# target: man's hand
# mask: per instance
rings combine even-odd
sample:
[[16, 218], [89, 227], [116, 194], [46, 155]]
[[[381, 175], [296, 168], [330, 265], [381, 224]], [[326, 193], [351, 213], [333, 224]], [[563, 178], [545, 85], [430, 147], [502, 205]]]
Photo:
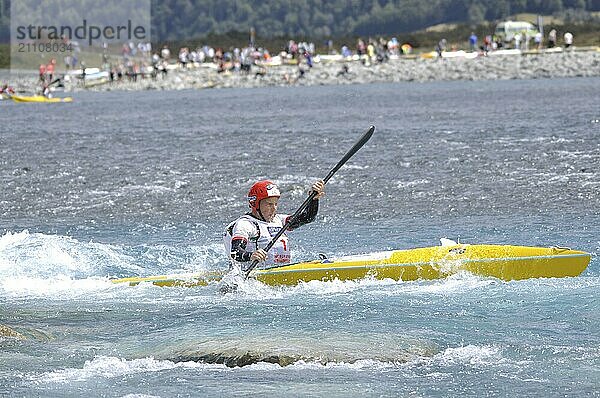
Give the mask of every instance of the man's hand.
[[325, 193], [325, 184], [322, 180], [318, 180], [311, 186], [311, 190], [317, 193], [317, 194], [314, 198], [314, 200], [317, 200], [321, 198]]
[[258, 249], [254, 252], [253, 252], [250, 258], [250, 260], [255, 261], [262, 262], [266, 260], [267, 258], [267, 252], [266, 252], [262, 249]]

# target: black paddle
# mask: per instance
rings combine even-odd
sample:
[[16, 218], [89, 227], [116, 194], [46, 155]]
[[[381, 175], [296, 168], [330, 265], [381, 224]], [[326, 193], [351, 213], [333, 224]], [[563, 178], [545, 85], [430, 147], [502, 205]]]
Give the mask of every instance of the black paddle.
[[[373, 134], [376, 126], [371, 126], [365, 134], [360, 139], [329, 172], [323, 181], [326, 184], [331, 177], [367, 142]], [[288, 221], [272, 239], [263, 250], [268, 252], [289, 227], [289, 225], [293, 224], [299, 216], [307, 207], [317, 194], [317, 192], [312, 191], [302, 204], [291, 217], [289, 217]], [[254, 260], [245, 272], [244, 279], [247, 279], [251, 271], [255, 268], [259, 261]]]

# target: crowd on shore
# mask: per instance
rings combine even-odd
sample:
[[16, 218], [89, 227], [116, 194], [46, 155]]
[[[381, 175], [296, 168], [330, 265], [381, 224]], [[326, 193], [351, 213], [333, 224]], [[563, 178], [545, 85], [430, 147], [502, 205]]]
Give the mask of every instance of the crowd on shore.
[[[314, 43], [289, 40], [278, 53], [273, 54], [266, 48], [251, 44], [242, 48], [221, 49], [206, 45], [195, 48], [181, 47], [175, 53], [166, 44], [154, 52], [150, 43], [124, 43], [119, 56], [103, 53], [103, 65], [98, 68], [87, 67], [82, 59], [77, 65], [75, 55], [68, 55], [64, 60], [65, 74], [57, 77], [55, 59], [46, 65], [40, 65], [38, 89], [48, 96], [48, 91], [61, 87], [70, 90], [90, 89], [101, 90], [126, 89], [165, 89], [223, 87], [251, 87], [264, 85], [364, 83], [379, 81], [471, 80], [480, 78], [467, 67], [462, 70], [455, 65], [455, 73], [449, 74], [429, 60], [433, 58], [443, 59], [461, 51], [454, 45], [449, 45], [445, 39], [440, 40], [434, 51], [414, 55], [410, 43], [403, 43], [394, 37], [388, 39], [380, 38], [359, 39], [351, 46], [343, 45], [337, 50], [330, 41], [324, 54], [316, 54]], [[544, 51], [573, 48], [573, 34], [564, 32], [564, 43], [558, 43], [556, 30], [551, 30], [545, 42], [540, 33], [532, 37], [518, 34], [507, 43], [492, 35], [485, 36], [480, 43], [476, 35], [472, 34], [468, 39], [470, 58], [498, 58], [490, 55], [499, 54], [508, 48], [522, 52], [535, 51], [542, 55]], [[536, 72], [539, 77], [570, 76], [570, 65], [563, 65], [555, 58]], [[488, 78], [518, 78], [511, 70], [510, 61], [487, 62], [489, 64], [500, 64], [506, 73], [494, 73], [494, 68], [487, 74]], [[587, 71], [593, 75], [600, 74], [597, 67]], [[412, 66], [401, 61], [416, 60]], [[518, 62], [518, 70], [528, 63]], [[598, 59], [594, 53], [586, 57]], [[427, 64], [417, 61], [428, 60]], [[368, 67], [370, 73], [365, 74]]]
[[[207, 64], [213, 65], [216, 72], [250, 73], [256, 67], [255, 76], [266, 75], [268, 66], [299, 65], [298, 72], [301, 76], [314, 66], [316, 56], [318, 61], [322, 58], [316, 53], [314, 43], [290, 41], [274, 56], [267, 48], [255, 46], [252, 42], [249, 46], [241, 48], [237, 47], [228, 49], [206, 45], [195, 48], [181, 47], [176, 54], [172, 52], [168, 45], [164, 45], [160, 50], [152, 53], [150, 43], [140, 43], [137, 47], [142, 57], [136, 57], [136, 46], [132, 43], [123, 46], [122, 56], [119, 62], [114, 63], [104, 62], [103, 69], [109, 71], [109, 82], [126, 80], [134, 81], [138, 79], [163, 77], [172, 69], [185, 70]], [[382, 37], [365, 39], [358, 38], [354, 47], [343, 44], [339, 50], [335, 49], [332, 42], [328, 41], [326, 56], [339, 56], [336, 60], [343, 61], [359, 60], [367, 66], [388, 61], [412, 54], [414, 48], [408, 43], [402, 43], [395, 37], [388, 39]], [[535, 44], [533, 48], [540, 51], [544, 48], [542, 34], [538, 32], [534, 37], [524, 33], [515, 35], [508, 43], [493, 35], [486, 35], [480, 45], [476, 36], [473, 32], [468, 39], [470, 51], [485, 56], [492, 52], [508, 48], [529, 51], [531, 39]], [[441, 39], [434, 50], [440, 58], [446, 52], [455, 52], [459, 50], [457, 45], [449, 46], [446, 39]], [[548, 33], [547, 48], [557, 48], [557, 32], [553, 29]], [[573, 45], [573, 35], [567, 31], [564, 36], [565, 49]]]

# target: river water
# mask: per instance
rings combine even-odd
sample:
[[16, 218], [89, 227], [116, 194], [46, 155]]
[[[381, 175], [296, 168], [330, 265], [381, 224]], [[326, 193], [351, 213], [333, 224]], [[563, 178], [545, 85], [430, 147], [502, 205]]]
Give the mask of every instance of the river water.
[[[572, 79], [418, 83], [196, 91], [76, 93], [72, 104], [0, 104], [0, 323], [19, 333], [21, 338], [0, 337], [0, 396], [145, 396], [160, 397], [183, 396], [600, 396], [600, 195], [600, 78]], [[437, 281], [396, 282], [392, 281], [311, 282], [292, 287], [269, 287], [251, 280], [232, 293], [222, 294], [216, 284], [194, 288], [113, 285], [108, 278], [226, 269], [227, 265], [220, 241], [224, 225], [246, 211], [245, 195], [255, 179], [272, 178], [282, 189], [280, 211], [290, 213], [302, 202], [312, 181], [325, 175], [371, 124], [376, 126], [375, 135], [330, 181], [316, 221], [293, 232], [293, 258], [306, 261], [324, 252], [330, 256], [437, 245], [441, 236], [465, 242], [569, 247], [593, 253], [590, 265], [580, 277], [506, 282], [464, 274]]]

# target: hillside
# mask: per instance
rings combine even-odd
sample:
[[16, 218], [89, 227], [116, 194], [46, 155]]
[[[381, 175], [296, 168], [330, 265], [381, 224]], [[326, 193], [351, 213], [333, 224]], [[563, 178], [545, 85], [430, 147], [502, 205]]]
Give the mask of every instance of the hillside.
[[300, 0], [296, 1], [280, 0], [261, 1], [257, 0], [169, 0], [153, 3], [153, 35], [158, 40], [169, 40], [202, 36], [208, 33], [222, 34], [232, 31], [246, 32], [253, 26], [258, 34], [263, 37], [296, 36], [319, 38], [403, 33], [417, 31], [436, 24], [453, 22], [474, 24], [504, 19], [510, 15], [527, 12], [532, 14], [555, 15], [564, 20], [583, 22], [594, 18], [589, 12], [600, 11], [600, 0], [432, 0], [425, 2], [421, 0], [332, 0], [328, 1], [314, 0]]
[[[427, 1], [417, 0], [267, 0], [152, 0], [152, 37], [155, 42], [203, 37], [211, 33], [219, 35], [231, 32], [247, 32], [252, 28], [256, 29], [256, 34], [264, 38], [283, 37], [300, 37], [321, 38], [378, 35], [392, 35], [421, 30], [433, 25], [448, 23], [476, 24], [504, 19], [518, 13], [552, 15], [570, 23], [600, 21], [600, 17], [592, 13], [600, 10], [600, 0], [431, 0]], [[9, 42], [10, 0], [0, 0], [0, 42]], [[110, 11], [118, 15], [119, 7], [109, 3], [102, 6], [115, 9]]]

